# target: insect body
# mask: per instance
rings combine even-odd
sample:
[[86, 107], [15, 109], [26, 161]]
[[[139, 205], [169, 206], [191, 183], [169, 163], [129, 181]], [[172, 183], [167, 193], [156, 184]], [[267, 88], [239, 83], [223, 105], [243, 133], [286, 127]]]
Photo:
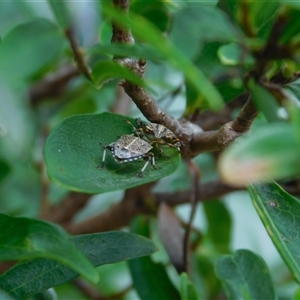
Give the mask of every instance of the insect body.
[[108, 145], [104, 146], [101, 168], [104, 168], [105, 162], [106, 150], [110, 150], [115, 160], [120, 163], [124, 163], [133, 161], [141, 159], [147, 160], [145, 164], [141, 170], [138, 174], [138, 177], [142, 177], [145, 170], [149, 163], [151, 163], [152, 167], [156, 169], [155, 162], [154, 154], [151, 152], [149, 152], [153, 147], [146, 141], [137, 136], [131, 135], [123, 135], [115, 142]]
[[134, 133], [138, 136], [144, 139], [149, 143], [152, 145], [156, 145], [158, 149], [162, 152], [162, 151], [159, 147], [159, 145], [166, 145], [173, 148], [177, 149], [180, 153], [180, 148], [183, 144], [179, 139], [173, 132], [163, 125], [155, 123], [149, 123], [151, 122], [146, 123], [141, 121], [141, 119], [137, 118], [136, 121], [138, 128], [137, 128], [132, 124], [128, 121], [126, 121], [132, 125], [134, 129]]

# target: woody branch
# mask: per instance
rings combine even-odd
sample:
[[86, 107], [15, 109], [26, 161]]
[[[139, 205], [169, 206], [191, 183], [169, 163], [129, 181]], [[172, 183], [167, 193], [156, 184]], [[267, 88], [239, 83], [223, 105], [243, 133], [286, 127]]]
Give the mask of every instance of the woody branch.
[[[238, 126], [239, 120], [238, 118], [233, 124], [231, 122], [224, 125], [218, 130], [214, 131], [203, 131], [200, 127], [185, 119], [177, 120], [173, 118], [161, 109], [153, 97], [143, 88], [135, 84], [128, 81], [125, 81], [121, 84], [125, 91], [137, 106], [143, 114], [149, 121], [161, 124], [165, 126], [171, 130], [181, 139], [185, 146], [182, 152], [184, 158], [191, 158], [202, 152], [218, 150], [225, 148], [228, 144], [241, 134], [250, 128], [246, 126]], [[117, 24], [113, 23], [113, 33], [111, 41], [117, 43], [134, 43], [134, 39], [129, 28], [123, 28]], [[143, 75], [144, 67], [140, 65], [138, 60], [129, 59], [123, 59], [122, 64], [129, 68], [136, 74], [142, 77]], [[128, 14], [130, 4], [130, 0], [113, 0], [113, 4], [118, 8], [122, 10], [124, 14]], [[243, 115], [246, 111], [245, 109], [242, 111]], [[236, 128], [242, 131], [235, 131]], [[231, 127], [234, 123], [235, 127]]]

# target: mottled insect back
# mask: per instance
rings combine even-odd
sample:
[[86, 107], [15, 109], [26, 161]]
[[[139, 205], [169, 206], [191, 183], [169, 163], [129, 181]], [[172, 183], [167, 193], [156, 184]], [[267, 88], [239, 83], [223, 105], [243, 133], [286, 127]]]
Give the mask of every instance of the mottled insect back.
[[152, 149], [152, 146], [148, 143], [140, 138], [133, 135], [124, 135], [114, 143], [113, 144], [112, 154], [118, 161], [125, 162], [129, 159], [129, 161], [141, 158]]
[[145, 164], [139, 173], [137, 177], [142, 177], [145, 170], [149, 163], [151, 163], [152, 167], [155, 168], [155, 160], [153, 152], [149, 152], [153, 147], [146, 141], [136, 136], [132, 135], [123, 135], [115, 142], [110, 144], [102, 147], [104, 148], [101, 167], [102, 169], [105, 166], [106, 150], [110, 150], [116, 162], [123, 163], [130, 162], [141, 159], [147, 160]]
[[162, 153], [162, 151], [159, 147], [159, 145], [163, 145], [171, 147], [176, 149], [180, 152], [180, 148], [183, 144], [175, 134], [169, 129], [163, 125], [155, 123], [147, 122], [143, 122], [141, 119], [137, 118], [136, 121], [138, 128], [136, 128], [133, 124], [128, 121], [127, 122], [131, 124], [134, 129], [134, 133], [141, 138], [147, 140], [148, 143], [156, 145], [159, 149]]

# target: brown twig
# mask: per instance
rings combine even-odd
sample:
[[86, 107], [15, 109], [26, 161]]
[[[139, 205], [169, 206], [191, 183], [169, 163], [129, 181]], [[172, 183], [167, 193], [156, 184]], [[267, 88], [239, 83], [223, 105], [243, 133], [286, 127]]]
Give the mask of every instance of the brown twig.
[[72, 27], [70, 27], [65, 30], [65, 34], [69, 41], [71, 48], [73, 52], [74, 58], [76, 62], [78, 68], [81, 73], [83, 73], [88, 80], [91, 80], [91, 72], [89, 67], [86, 63], [83, 57], [82, 52], [78, 44], [75, 36], [74, 31]]
[[232, 128], [235, 132], [242, 133], [247, 132], [249, 129], [254, 120], [258, 114], [258, 112], [252, 101], [250, 97], [249, 97], [246, 103], [241, 110], [236, 118], [232, 123]]
[[45, 214], [49, 211], [49, 201], [48, 197], [50, 184], [49, 179], [46, 173], [46, 167], [44, 161], [40, 161], [38, 164], [39, 172], [40, 172], [41, 186], [41, 192], [40, 211], [40, 217], [43, 218], [44, 218]]
[[73, 218], [87, 203], [91, 196], [90, 194], [81, 193], [75, 192], [71, 192], [60, 204], [53, 206], [46, 211], [43, 216], [44, 219], [53, 222], [60, 224], [64, 224], [70, 222]]
[[[121, 27], [117, 25], [117, 24], [113, 22], [112, 24], [113, 32], [111, 40], [112, 43], [116, 42], [119, 43], [133, 44], [134, 43], [134, 39], [132, 35], [130, 30], [127, 28]], [[126, 14], [128, 13], [130, 5], [130, 1], [128, 0], [113, 0], [113, 2], [114, 6], [119, 8], [120, 9]]]
[[44, 99], [50, 97], [54, 99], [57, 99], [62, 96], [70, 79], [71, 79], [80, 74], [79, 70], [75, 66], [70, 64], [71, 65], [66, 65], [54, 73], [47, 76], [35, 84], [30, 90], [30, 98], [33, 105], [37, 104]]
[[127, 115], [129, 114], [132, 103], [131, 99], [129, 97], [120, 86], [119, 88], [118, 86], [116, 98], [113, 105], [111, 109], [111, 112], [118, 114]]
[[134, 188], [126, 190], [124, 197], [121, 202], [114, 205], [109, 209], [102, 213], [94, 217], [79, 223], [75, 223], [67, 224], [63, 227], [70, 233], [75, 235], [80, 234], [99, 232], [108, 231], [121, 228], [128, 225], [130, 221], [133, 217], [139, 213], [149, 212], [149, 208], [147, 208], [146, 202], [149, 197], [150, 189], [154, 183], [150, 183]]
[[[257, 82], [264, 81], [265, 73], [269, 64], [270, 60], [278, 59], [282, 59], [290, 57], [290, 54], [287, 48], [281, 45], [279, 41], [280, 38], [288, 21], [288, 16], [283, 14], [278, 16], [272, 27], [271, 31], [266, 44], [263, 48], [257, 51], [252, 54], [256, 57], [256, 62], [254, 66], [247, 76], [245, 77], [248, 78], [250, 76], [254, 78]], [[247, 83], [247, 78], [246, 80]]]
[[249, 10], [249, 4], [248, 2], [244, 0], [245, 1], [241, 1], [241, 6], [240, 4], [241, 10], [241, 24], [247, 35], [251, 37], [255, 37], [255, 34], [253, 29], [250, 23], [249, 15], [250, 17]]
[[78, 278], [74, 280], [73, 279], [73, 284], [87, 297], [90, 299], [95, 300], [112, 300], [116, 299], [116, 300], [121, 298], [132, 289], [132, 285], [127, 287], [123, 290], [119, 292], [109, 296], [103, 295], [96, 289], [83, 279]]
[[[150, 190], [154, 183], [143, 185], [126, 191], [122, 200], [107, 210], [94, 217], [78, 223], [66, 222], [61, 223], [68, 232], [75, 235], [80, 234], [100, 232], [119, 229], [128, 225], [134, 216], [140, 213], [155, 215], [160, 203], [165, 202], [170, 206], [173, 207], [180, 204], [190, 203], [192, 190], [179, 191], [172, 193], [163, 193], [151, 194]], [[222, 196], [230, 192], [238, 190], [221, 182], [218, 181], [204, 184], [199, 187], [199, 194], [198, 201], [208, 201]]]
[[[152, 96], [143, 88], [133, 83], [125, 81], [121, 84], [125, 91], [148, 120], [152, 122], [162, 124], [168, 128], [183, 142], [184, 146], [182, 150], [182, 156], [188, 159], [206, 151], [210, 151], [219, 150], [225, 147], [233, 140], [241, 134], [237, 133], [227, 124], [221, 127], [221, 129], [216, 131], [204, 132], [198, 125], [194, 124], [187, 120], [183, 119], [179, 121], [166, 114], [159, 106]], [[134, 41], [129, 29], [120, 27], [116, 24], [113, 23], [113, 32], [112, 41], [120, 43], [133, 43]], [[143, 70], [137, 60], [133, 59], [116, 59], [121, 63], [140, 77], [143, 75]], [[115, 0], [114, 5], [123, 11], [124, 14], [127, 14], [129, 9], [129, 0]]]
[[200, 193], [200, 188], [199, 184], [200, 178], [200, 171], [198, 167], [194, 161], [190, 160], [188, 162], [188, 170], [189, 170], [192, 181], [191, 205], [191, 210], [189, 220], [186, 229], [184, 237], [183, 252], [183, 259], [185, 268], [185, 272], [190, 275], [190, 237], [192, 229], [192, 225], [194, 218], [198, 201]]
[[[200, 185], [199, 190], [199, 196], [198, 201], [203, 202], [208, 201], [219, 198], [229, 193], [242, 189], [243, 188], [238, 188], [230, 186], [220, 181], [214, 181]], [[158, 205], [163, 202], [167, 203], [169, 206], [174, 207], [182, 204], [189, 203], [190, 201], [191, 190], [185, 190], [183, 191], [177, 191], [173, 193], [158, 193], [154, 194], [154, 202]]]

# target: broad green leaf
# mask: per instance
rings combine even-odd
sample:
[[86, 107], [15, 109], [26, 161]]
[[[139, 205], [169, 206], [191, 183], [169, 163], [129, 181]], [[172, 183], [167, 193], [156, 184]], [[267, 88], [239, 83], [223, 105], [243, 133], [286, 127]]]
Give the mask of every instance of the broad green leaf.
[[294, 132], [296, 136], [296, 138], [298, 142], [298, 148], [300, 148], [300, 107], [292, 106], [289, 110], [291, 117], [291, 122], [294, 129]]
[[128, 69], [114, 61], [102, 61], [98, 63], [92, 69], [92, 81], [96, 88], [101, 88], [103, 84], [113, 79], [118, 78], [122, 78], [141, 86], [145, 86], [142, 79]]
[[202, 48], [201, 50], [201, 54], [196, 57], [194, 61], [195, 65], [200, 69], [202, 70], [205, 75], [209, 78], [221, 77], [224, 73], [230, 72], [231, 69], [232, 71], [232, 67], [226, 66], [223, 65], [220, 60], [218, 56], [218, 49], [224, 44], [220, 42], [211, 42], [209, 43], [205, 43]]
[[[222, 64], [219, 58], [219, 49], [223, 44], [219, 42], [211, 42], [209, 43], [205, 43], [201, 50], [201, 54], [195, 59], [195, 63], [198, 68], [202, 70], [207, 77], [212, 79], [223, 98], [225, 102], [227, 102], [235, 98], [244, 92], [245, 90], [244, 84], [242, 79], [244, 72], [239, 66], [231, 66]], [[190, 99], [187, 95], [187, 107], [192, 106], [189, 111], [195, 110], [199, 104], [197, 104], [197, 94], [196, 95], [196, 100]], [[187, 92], [190, 88], [187, 84], [186, 88]]]
[[180, 299], [179, 293], [175, 288], [169, 278], [166, 271], [166, 267], [161, 263], [154, 263], [149, 257], [145, 257], [132, 260], [128, 262], [134, 286], [141, 299], [156, 299], [173, 300]]
[[[150, 257], [144, 257], [142, 258], [134, 259], [128, 262], [129, 267], [134, 285], [135, 288], [141, 299], [156, 299], [173, 300], [180, 299], [179, 292], [175, 288], [167, 275], [166, 268], [163, 264], [159, 263], [154, 263]], [[139, 234], [148, 234], [149, 228], [147, 220], [143, 217], [137, 217], [132, 223], [130, 227], [131, 232]]]
[[44, 153], [48, 174], [51, 179], [68, 189], [91, 193], [99, 193], [113, 190], [130, 188], [136, 186], [162, 178], [176, 171], [181, 161], [179, 153], [173, 148], [166, 147], [162, 155], [156, 155], [156, 170], [149, 166], [145, 170], [143, 178], [136, 177], [145, 163], [145, 161], [137, 161], [125, 163], [119, 163], [114, 160], [110, 152], [106, 152], [105, 169], [98, 169], [102, 161], [103, 147], [98, 144], [107, 145], [116, 141], [121, 136], [125, 134], [132, 134], [133, 128], [123, 120], [130, 120], [135, 125], [135, 120], [123, 116], [109, 113], [103, 113], [97, 114], [75, 115], [66, 119], [53, 129], [46, 142]]
[[280, 107], [276, 100], [270, 92], [263, 87], [257, 84], [254, 80], [255, 79], [250, 79], [248, 83], [248, 86], [252, 96], [252, 98], [256, 106], [264, 115], [268, 122], [274, 122], [280, 120], [279, 116], [278, 115], [279, 107]]
[[123, 120], [130, 120], [135, 125], [135, 120], [123, 116], [109, 113], [103, 113], [101, 114], [96, 114], [76, 115], [66, 119], [53, 129], [46, 142], [44, 153], [48, 174], [51, 179], [68, 189], [90, 193], [98, 193], [120, 189], [125, 189], [162, 178], [176, 171], [181, 161], [180, 155], [175, 149], [167, 147], [161, 156], [156, 155], [156, 165], [158, 169], [154, 170], [151, 166], [146, 167], [143, 178], [136, 177], [144, 165], [145, 161], [138, 161], [123, 163], [116, 162], [109, 151], [106, 152], [105, 168], [99, 170], [102, 161], [103, 147], [98, 144], [107, 145], [116, 141], [124, 134], [130, 134], [134, 131], [132, 127]]
[[5, 160], [0, 159], [0, 182], [9, 174], [11, 169], [9, 165]]
[[300, 105], [300, 79], [298, 79], [285, 85], [284, 86], [285, 90], [291, 91], [294, 97], [293, 99], [290, 99], [292, 103], [293, 101], [295, 105]]
[[224, 180], [228, 183], [237, 186], [242, 186], [252, 182], [269, 182], [273, 180], [289, 178], [300, 175], [300, 155], [299, 146], [297, 142], [293, 128], [288, 123], [271, 123], [256, 128], [248, 135], [237, 140], [224, 151], [221, 156], [218, 165], [220, 173]]
[[273, 183], [266, 185], [250, 185], [248, 189], [254, 205], [267, 231], [276, 247], [290, 269], [298, 283], [300, 282], [300, 262], [299, 251], [300, 243], [299, 239], [300, 217], [300, 204], [299, 200], [293, 197], [275, 183]]
[[[3, 41], [0, 45], [0, 74], [5, 75], [6, 79], [15, 81], [27, 79], [28, 77], [33, 76], [39, 71], [48, 66], [61, 52], [64, 43], [64, 39], [59, 29], [47, 20], [37, 18], [32, 21], [16, 26], [4, 36]], [[25, 38], [24, 42], [20, 42]]]
[[[226, 11], [230, 14], [233, 20], [237, 24], [244, 29], [245, 33], [251, 37], [256, 36], [265, 40], [267, 39], [271, 30], [273, 24], [276, 19], [276, 13], [278, 9], [280, 1], [249, 1], [229, 0], [225, 0], [220, 2], [219, 1], [219, 5]], [[245, 21], [247, 25], [245, 29]]]
[[[276, 20], [279, 7], [279, 1], [247, 1], [247, 8], [243, 7], [243, 3], [239, 2], [240, 8], [240, 14], [243, 9], [247, 9], [249, 20], [250, 26], [253, 26], [252, 31], [259, 37], [265, 40], [268, 38], [271, 31], [273, 25]], [[241, 17], [241, 22], [243, 22], [242, 19]]]
[[221, 282], [217, 277], [214, 270], [215, 256], [212, 255], [210, 249], [206, 250], [204, 245], [201, 250], [206, 253], [201, 254], [197, 253], [193, 256], [192, 265], [192, 276], [194, 285], [197, 289], [200, 295], [200, 299], [214, 299], [220, 294], [221, 286]]
[[220, 47], [218, 51], [218, 55], [221, 61], [224, 65], [236, 65], [245, 64], [250, 65], [254, 64], [255, 60], [240, 47], [236, 44], [234, 43], [230, 43], [232, 44], [227, 44]]
[[10, 296], [4, 291], [0, 289], [0, 299], [3, 300], [12, 300], [14, 299]]
[[226, 103], [236, 98], [244, 93], [245, 91], [246, 90], [242, 80], [240, 77], [235, 77], [235, 78], [227, 80], [223, 82], [217, 83], [216, 86], [222, 95], [224, 100]]
[[280, 0], [280, 2], [285, 4], [286, 6], [295, 8], [299, 10], [300, 10], [300, 3], [297, 1], [284, 0]]
[[66, 1], [62, 0], [58, 1], [54, 0], [48, 0], [48, 2], [54, 15], [55, 15], [57, 21], [60, 26], [65, 29], [69, 28], [71, 25], [72, 18], [71, 16], [71, 12], [70, 12]]
[[36, 15], [32, 6], [30, 3], [26, 2], [4, 1], [0, 1], [0, 29], [1, 27], [0, 43], [1, 45], [1, 36], [5, 35], [7, 31], [18, 24], [28, 21], [28, 19], [36, 16]]
[[204, 203], [204, 209], [208, 224], [207, 235], [208, 239], [212, 242], [215, 248], [219, 251], [224, 253], [229, 252], [230, 247], [231, 233], [231, 218], [229, 213], [226, 207], [222, 202], [218, 201], [209, 201]]
[[106, 54], [110, 54], [111, 56], [124, 57], [132, 58], [133, 57], [138, 58], [142, 58], [151, 60], [156, 61], [160, 61], [164, 59], [164, 56], [163, 56], [148, 45], [130, 44], [120, 44], [112, 43], [114, 44], [104, 45], [97, 45], [93, 47], [90, 51], [90, 52], [95, 53]]
[[[300, 7], [299, 3], [296, 3], [299, 1], [284, 1], [285, 3], [284, 8], [281, 13], [281, 17], [283, 20], [287, 20], [284, 29], [281, 34], [280, 37], [280, 43], [285, 44], [289, 43], [293, 44], [297, 44], [299, 41], [300, 35], [299, 37], [300, 23]], [[297, 48], [295, 49], [291, 48], [295, 51]]]
[[264, 260], [259, 256], [248, 250], [237, 250], [231, 255], [224, 255], [217, 260], [215, 267], [216, 275], [221, 281], [225, 290], [226, 295], [228, 299], [251, 299], [255, 300], [260, 299], [277, 299], [275, 291], [268, 268]]
[[[1, 213], [16, 216], [25, 215], [30, 217], [34, 217], [38, 215], [40, 206], [41, 187], [40, 175], [35, 168], [34, 164], [29, 164], [28, 160], [21, 162], [18, 160], [10, 162], [11, 166], [11, 171], [9, 175], [1, 182], [0, 187], [0, 199]], [[1, 152], [3, 148], [2, 148], [0, 144]]]
[[162, 55], [167, 59], [169, 63], [184, 73], [186, 80], [190, 82], [202, 97], [201, 107], [208, 107], [214, 109], [220, 109], [223, 103], [221, 95], [219, 94], [217, 90], [203, 74], [200, 70], [195, 67], [192, 62], [165, 37], [161, 33], [153, 24], [141, 16], [130, 14], [130, 18], [119, 11], [107, 5], [104, 8], [105, 13], [116, 22], [120, 25], [131, 28], [134, 36], [148, 43]]
[[[20, 164], [24, 161], [28, 166], [28, 159], [31, 160], [32, 148], [36, 135], [36, 120], [32, 109], [28, 104], [28, 100], [27, 96], [28, 92], [28, 86], [20, 83], [20, 80], [9, 82], [9, 78], [6, 78], [5, 74], [2, 74], [0, 68], [0, 89], [1, 93], [0, 102], [0, 141], [1, 157], [9, 162], [16, 162], [18, 159]], [[15, 166], [11, 168], [15, 170]]]
[[180, 277], [181, 277], [180, 292], [181, 296], [181, 300], [198, 300], [199, 298], [196, 290], [193, 284], [189, 279], [186, 273], [182, 273]]
[[[199, 53], [200, 49], [204, 42], [210, 42], [214, 41], [227, 42], [225, 43], [241, 40], [242, 35], [225, 14], [218, 7], [205, 5], [203, 2], [189, 2], [186, 6], [174, 15], [174, 19], [172, 24], [172, 28], [170, 38], [178, 48], [183, 53], [190, 58], [194, 58]], [[195, 20], [201, 20], [201, 22], [195, 22]]]
[[147, 6], [143, 1], [132, 1], [130, 8], [130, 11], [141, 15], [157, 26], [158, 29], [163, 32], [167, 30], [169, 26], [170, 21], [170, 17], [165, 1], [161, 0], [163, 1], [155, 0], [157, 1], [151, 1], [147, 2]]
[[285, 91], [287, 95], [288, 102], [286, 106], [290, 117], [292, 126], [293, 126], [297, 141], [298, 141], [298, 145], [300, 148], [300, 81], [298, 78], [297, 80], [286, 85], [285, 86]]
[[292, 300], [296, 300], [300, 299], [300, 287], [298, 287], [294, 293]]
[[66, 233], [59, 227], [43, 221], [25, 218], [18, 218], [10, 217], [0, 213], [0, 226], [1, 230], [0, 235], [0, 260], [22, 260], [42, 257], [55, 260], [71, 268], [92, 282], [96, 283], [98, 280], [98, 274], [88, 259], [70, 242]]
[[[0, 277], [0, 288], [8, 292], [13, 297], [17, 299], [24, 299], [34, 294], [71, 280], [80, 275], [66, 266], [49, 259], [38, 258], [33, 260], [19, 263]], [[94, 266], [100, 266], [106, 264], [114, 263], [151, 254], [156, 250], [155, 246], [153, 242], [141, 236], [119, 231], [109, 232], [85, 235], [77, 236], [69, 239], [74, 243], [78, 250], [84, 253]]]

